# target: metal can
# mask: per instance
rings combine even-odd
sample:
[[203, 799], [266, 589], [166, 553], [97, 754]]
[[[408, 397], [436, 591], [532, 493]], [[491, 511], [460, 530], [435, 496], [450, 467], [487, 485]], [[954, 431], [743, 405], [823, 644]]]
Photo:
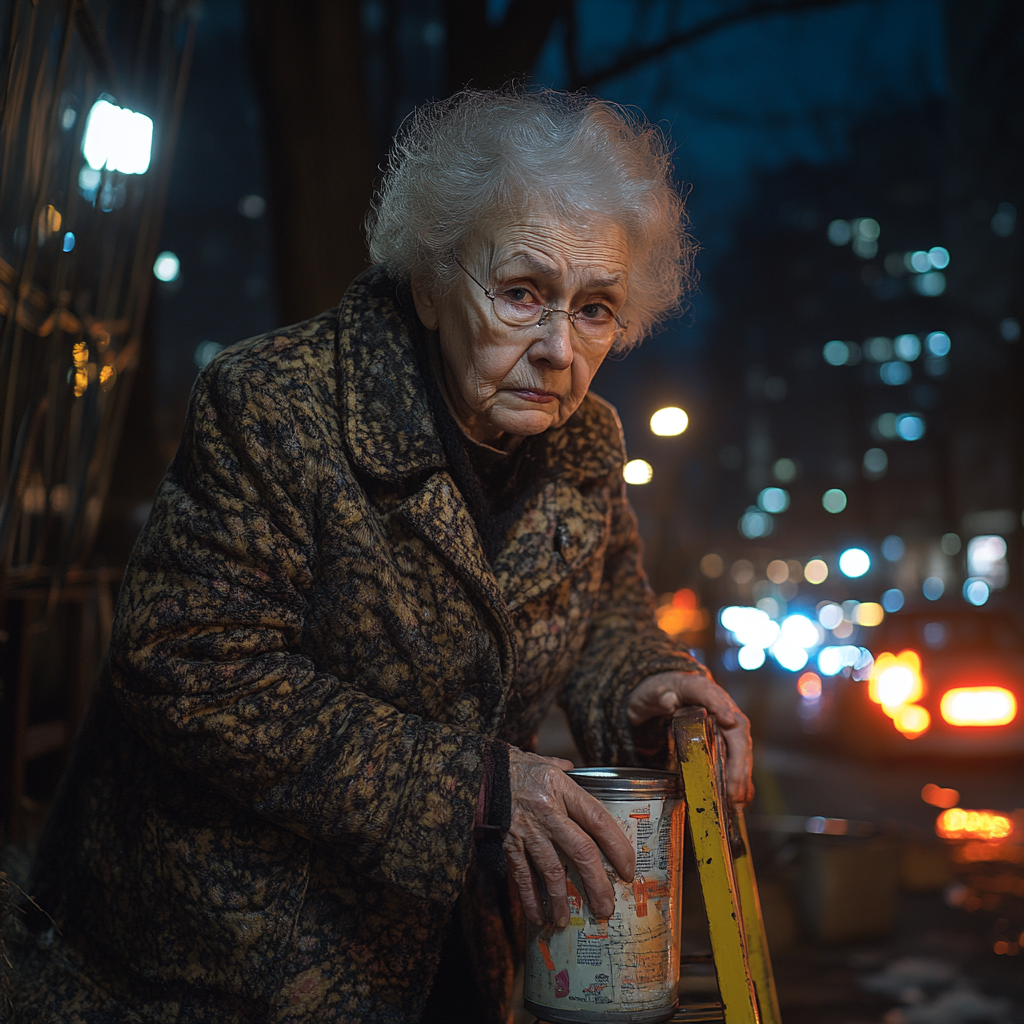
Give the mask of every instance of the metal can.
[[680, 954], [683, 827], [685, 812], [680, 777], [670, 772], [624, 768], [582, 768], [566, 773], [603, 804], [635, 847], [636, 871], [633, 882], [624, 882], [603, 857], [615, 894], [615, 911], [608, 920], [594, 917], [579, 876], [571, 863], [565, 863], [570, 919], [566, 928], [528, 926], [524, 987], [524, 1006], [542, 1020], [564, 1024], [575, 1022], [647, 1024], [668, 1019], [676, 1009]]

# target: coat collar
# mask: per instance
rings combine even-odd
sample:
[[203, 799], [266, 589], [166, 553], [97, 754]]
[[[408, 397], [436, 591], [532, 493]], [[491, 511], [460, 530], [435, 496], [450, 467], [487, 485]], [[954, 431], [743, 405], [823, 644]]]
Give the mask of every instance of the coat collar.
[[[415, 349], [421, 329], [412, 310], [399, 299], [399, 285], [379, 267], [371, 267], [350, 285], [338, 310], [337, 350], [338, 398], [342, 434], [352, 462], [367, 474], [394, 484], [446, 466], [445, 454], [432, 417]], [[562, 479], [577, 485], [610, 474], [623, 463], [621, 429], [612, 406], [590, 394], [564, 426], [549, 431], [548, 464]]]

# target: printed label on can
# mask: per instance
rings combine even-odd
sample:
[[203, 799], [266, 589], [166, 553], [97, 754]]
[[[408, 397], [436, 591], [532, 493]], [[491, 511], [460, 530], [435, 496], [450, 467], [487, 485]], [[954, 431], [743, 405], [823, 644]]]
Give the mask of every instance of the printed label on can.
[[682, 829], [684, 810], [682, 800], [669, 798], [631, 802], [601, 801], [634, 845], [637, 871], [632, 882], [623, 882], [604, 861], [615, 890], [615, 911], [609, 919], [594, 918], [577, 872], [571, 864], [566, 864], [570, 923], [564, 928], [529, 926], [525, 974], [525, 998], [532, 1003], [572, 1011], [593, 1010], [610, 1012], [654, 1009], [675, 1004], [679, 970]]

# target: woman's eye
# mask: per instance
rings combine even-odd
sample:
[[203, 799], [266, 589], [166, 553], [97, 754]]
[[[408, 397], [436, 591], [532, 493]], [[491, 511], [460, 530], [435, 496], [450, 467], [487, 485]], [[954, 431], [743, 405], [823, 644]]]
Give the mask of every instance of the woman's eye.
[[596, 303], [590, 303], [580, 307], [579, 314], [585, 319], [595, 321], [606, 321], [613, 319], [613, 314], [609, 308], [602, 304]]
[[519, 304], [532, 305], [539, 304], [539, 301], [530, 290], [524, 286], [513, 286], [503, 290], [501, 293], [502, 297], [509, 301]]

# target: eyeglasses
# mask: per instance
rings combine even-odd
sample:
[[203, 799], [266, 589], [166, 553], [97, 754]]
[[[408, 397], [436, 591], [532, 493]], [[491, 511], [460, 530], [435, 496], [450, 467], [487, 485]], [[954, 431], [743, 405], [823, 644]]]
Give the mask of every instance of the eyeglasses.
[[588, 341], [599, 342], [609, 342], [620, 332], [628, 328], [628, 321], [623, 321], [603, 303], [591, 302], [574, 311], [553, 308], [542, 305], [526, 285], [513, 285], [498, 291], [487, 288], [456, 258], [455, 262], [477, 286], [481, 288], [492, 304], [495, 314], [500, 321], [510, 327], [523, 328], [545, 325], [556, 312], [565, 315], [577, 334]]

